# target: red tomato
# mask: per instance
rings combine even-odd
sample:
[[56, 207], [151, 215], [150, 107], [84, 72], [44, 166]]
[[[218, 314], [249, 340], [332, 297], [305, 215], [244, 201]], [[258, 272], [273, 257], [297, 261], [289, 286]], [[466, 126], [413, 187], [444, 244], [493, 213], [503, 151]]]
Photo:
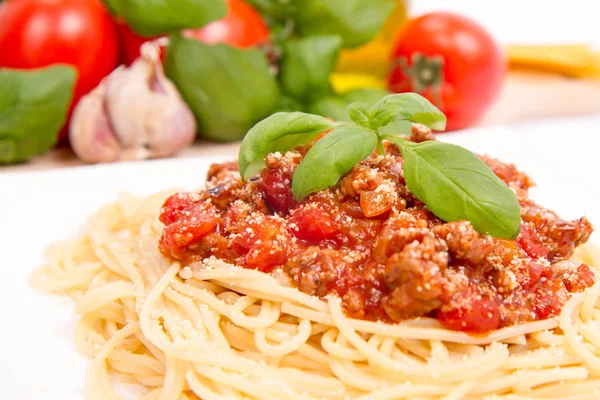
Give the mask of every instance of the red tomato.
[[[131, 27], [124, 22], [120, 20], [116, 22], [120, 46], [120, 60], [123, 64], [130, 65], [140, 56], [141, 45], [150, 40], [156, 39], [158, 37], [146, 38], [137, 35], [131, 28]], [[164, 52], [160, 55], [164, 57]]]
[[339, 228], [331, 215], [326, 211], [319, 207], [305, 207], [296, 212], [291, 219], [291, 231], [298, 239], [317, 244], [325, 240], [333, 240], [340, 232]]
[[[77, 68], [79, 75], [72, 104], [69, 112], [72, 111], [79, 98], [97, 86], [99, 82], [117, 66], [118, 49], [116, 31], [109, 14], [98, 0], [6, 0], [0, 7], [0, 67], [6, 67], [32, 69], [58, 63], [70, 64]], [[67, 137], [67, 130], [63, 129], [59, 137]]]
[[[224, 43], [241, 48], [253, 47], [266, 41], [269, 34], [268, 28], [259, 13], [243, 0], [226, 0], [229, 11], [224, 18], [212, 22], [201, 28], [184, 30], [183, 35], [189, 38], [195, 38], [202, 42], [211, 44], [218, 43]], [[129, 66], [140, 54], [140, 48], [143, 43], [154, 38], [143, 38], [134, 33], [127, 25], [119, 23], [119, 33], [122, 46], [121, 53], [122, 61]]]
[[459, 293], [455, 294], [454, 303], [437, 311], [437, 319], [448, 329], [475, 333], [480, 332], [485, 332], [496, 329], [500, 326], [501, 322], [500, 308], [496, 302], [488, 297], [475, 291], [469, 290], [463, 293]]
[[280, 169], [270, 169], [263, 176], [259, 184], [259, 188], [263, 193], [264, 198], [268, 206], [272, 211], [287, 214], [296, 204], [291, 187], [291, 178]]
[[488, 32], [475, 22], [462, 16], [441, 12], [437, 12], [422, 16], [407, 23], [398, 36], [392, 55], [394, 66], [388, 80], [390, 90], [397, 92], [420, 92], [447, 115], [447, 130], [461, 129], [470, 125], [479, 119], [500, 94], [506, 70], [506, 63], [501, 49]]
[[547, 257], [549, 250], [543, 246], [540, 240], [535, 231], [531, 229], [527, 224], [521, 223], [520, 233], [516, 241], [529, 257], [536, 259], [540, 257]]

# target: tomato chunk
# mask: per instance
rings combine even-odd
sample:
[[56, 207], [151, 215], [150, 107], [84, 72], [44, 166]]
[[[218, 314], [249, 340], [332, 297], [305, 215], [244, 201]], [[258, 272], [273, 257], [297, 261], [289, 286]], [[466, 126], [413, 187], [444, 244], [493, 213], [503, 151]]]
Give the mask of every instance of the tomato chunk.
[[330, 214], [318, 206], [311, 206], [299, 209], [292, 217], [291, 229], [293, 233], [297, 238], [310, 243], [319, 243], [325, 240], [331, 240], [336, 238], [340, 231], [338, 226], [335, 222]]
[[181, 218], [185, 212], [200, 202], [200, 196], [195, 193], [177, 193], [172, 195], [166, 200], [161, 209], [161, 213], [159, 217], [159, 220], [166, 225], [172, 224]]
[[500, 327], [501, 319], [500, 310], [498, 304], [488, 296], [479, 294], [476, 290], [469, 290], [455, 295], [450, 304], [443, 307], [438, 311], [437, 316], [438, 320], [448, 329], [475, 333], [486, 332], [496, 329]]
[[263, 217], [244, 226], [241, 231], [232, 244], [233, 249], [246, 267], [259, 270], [263, 272], [269, 272], [277, 266], [284, 264], [286, 256], [287, 249], [281, 233], [281, 223], [273, 217]]
[[263, 192], [264, 198], [271, 211], [276, 212], [280, 212], [286, 214], [294, 207], [296, 203], [292, 193], [290, 178], [282, 171], [273, 169], [274, 170], [268, 170], [263, 176], [259, 185], [259, 189]]
[[559, 314], [562, 307], [568, 298], [568, 292], [563, 282], [559, 279], [546, 278], [544, 273], [534, 292], [535, 299], [534, 302], [534, 311], [536, 314], [537, 319], [545, 319]]
[[563, 282], [569, 292], [580, 292], [593, 285], [595, 281], [595, 277], [594, 273], [586, 263], [582, 263], [577, 269], [566, 276], [567, 277], [563, 276]]
[[[177, 259], [181, 259], [185, 256], [187, 247], [192, 244], [196, 243], [209, 234], [216, 230], [219, 220], [218, 214], [214, 206], [207, 202], [203, 202], [194, 206], [180, 215], [179, 219], [165, 227], [159, 244], [161, 248], [169, 252], [171, 256]], [[168, 218], [172, 218], [171, 214]]]
[[536, 233], [530, 229], [527, 225], [522, 223], [519, 236], [518, 235], [517, 241], [521, 248], [525, 251], [528, 256], [533, 258], [546, 257], [548, 254], [548, 249], [543, 246]]
[[246, 256], [246, 266], [264, 272], [271, 272], [276, 267], [284, 264], [286, 256], [285, 248], [284, 249], [276, 243], [271, 242], [269, 243], [261, 243], [253, 246]]
[[528, 288], [536, 284], [539, 280], [542, 274], [543, 268], [539, 263], [535, 262], [531, 262], [528, 267], [529, 273], [529, 278], [527, 282], [526, 281], [527, 285], [523, 285]]

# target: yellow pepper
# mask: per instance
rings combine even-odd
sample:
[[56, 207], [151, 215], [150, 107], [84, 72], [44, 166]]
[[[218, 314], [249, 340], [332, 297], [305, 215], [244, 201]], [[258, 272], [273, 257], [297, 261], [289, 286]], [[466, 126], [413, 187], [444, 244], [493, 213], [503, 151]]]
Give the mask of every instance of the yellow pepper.
[[406, 6], [404, 0], [397, 0], [397, 5], [386, 21], [380, 33], [370, 42], [358, 48], [343, 50], [339, 58], [336, 70], [341, 73], [364, 74], [369, 74], [383, 79], [387, 74], [389, 70], [389, 55], [399, 30], [406, 19]]
[[336, 93], [344, 93], [350, 90], [358, 88], [371, 88], [384, 89], [386, 88], [386, 84], [385, 80], [376, 76], [370, 74], [350, 73], [341, 73], [337, 72], [330, 75], [330, 81], [333, 88]]

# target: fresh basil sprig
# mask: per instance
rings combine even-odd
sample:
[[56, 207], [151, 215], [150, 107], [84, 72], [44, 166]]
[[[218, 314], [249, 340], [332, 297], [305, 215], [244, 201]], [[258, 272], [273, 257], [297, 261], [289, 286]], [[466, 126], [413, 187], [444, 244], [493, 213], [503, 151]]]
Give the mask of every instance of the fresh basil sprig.
[[370, 127], [374, 129], [378, 129], [387, 125], [394, 121], [405, 121], [418, 122], [434, 130], [440, 131], [445, 129], [446, 121], [446, 116], [438, 109], [426, 99], [417, 93], [406, 93], [401, 95], [390, 95], [383, 98], [372, 107], [372, 115], [370, 121]]
[[296, 0], [298, 12], [294, 16], [294, 21], [301, 36], [324, 35], [338, 34], [343, 38], [343, 47], [357, 47], [373, 39], [380, 30], [384, 22], [396, 5], [396, 0]]
[[408, 189], [439, 218], [446, 221], [468, 220], [477, 231], [486, 233], [499, 238], [516, 238], [520, 229], [520, 207], [516, 197], [512, 190], [489, 169], [481, 159], [471, 152], [459, 146], [437, 141], [428, 141], [417, 144], [395, 136], [387, 135], [383, 137], [392, 141], [398, 145], [404, 158], [404, 174]]
[[350, 103], [357, 102], [374, 103], [390, 93], [387, 90], [375, 88], [354, 88], [342, 94], [335, 94], [321, 97], [309, 105], [308, 110], [312, 113], [329, 117], [335, 120], [353, 122], [348, 113], [347, 107]]
[[296, 199], [302, 199], [315, 192], [336, 184], [340, 178], [350, 171], [352, 167], [371, 154], [377, 143], [378, 138], [375, 132], [356, 125], [344, 125], [336, 128], [315, 143], [295, 170], [292, 182], [292, 190]]
[[170, 42], [165, 61], [165, 72], [177, 87], [196, 117], [201, 135], [205, 138], [221, 142], [241, 139], [252, 126], [276, 110], [279, 97], [279, 88], [276, 80], [270, 72], [266, 55], [257, 49], [239, 49], [222, 44], [214, 45], [205, 44], [193, 39], [187, 39], [173, 33], [170, 37]]
[[298, 112], [278, 112], [258, 123], [248, 132], [243, 141], [239, 152], [238, 163], [241, 176], [245, 180], [259, 171], [264, 164], [265, 157], [270, 153], [278, 151], [283, 152], [290, 150], [300, 145], [308, 143], [325, 130], [334, 127], [336, 124], [327, 119], [320, 116]]
[[382, 140], [390, 140], [398, 146], [404, 158], [404, 177], [411, 192], [431, 210], [436, 216], [445, 221], [467, 220], [480, 232], [499, 238], [513, 239], [518, 236], [520, 224], [520, 208], [514, 192], [489, 169], [476, 155], [461, 147], [443, 142], [433, 141], [414, 143], [380, 129], [399, 120], [423, 124], [435, 130], [445, 129], [446, 118], [436, 107], [418, 94], [409, 93], [388, 95], [374, 104], [352, 103], [346, 109], [351, 122], [334, 123], [315, 115], [300, 113], [278, 113], [267, 118], [252, 128], [241, 144], [239, 160], [239, 168], [244, 181], [259, 171], [267, 154], [278, 151], [287, 151], [297, 146], [310, 143], [324, 130], [334, 128], [312, 146], [296, 169], [292, 181], [292, 191], [296, 200], [300, 201], [312, 194], [335, 184], [358, 163], [367, 157], [377, 148], [382, 149]]
[[68, 109], [72, 99], [76, 76], [76, 70], [70, 66], [57, 65], [33, 70], [0, 69], [0, 164], [13, 163], [23, 161], [33, 156], [43, 154], [56, 143], [59, 131], [66, 121]]
[[279, 79], [283, 90], [288, 94], [298, 99], [309, 101], [323, 96], [329, 88], [330, 75], [335, 67], [341, 45], [341, 38], [337, 36], [313, 36], [305, 38], [290, 40], [283, 45], [283, 57]]

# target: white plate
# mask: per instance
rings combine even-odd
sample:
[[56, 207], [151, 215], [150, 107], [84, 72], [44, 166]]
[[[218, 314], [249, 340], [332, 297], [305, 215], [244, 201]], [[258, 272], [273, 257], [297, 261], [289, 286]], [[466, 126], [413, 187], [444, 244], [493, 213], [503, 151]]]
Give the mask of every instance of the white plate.
[[[138, 194], [147, 194], [172, 187], [193, 188], [202, 184], [208, 165], [215, 159], [203, 158], [83, 167], [45, 172], [0, 174], [0, 314], [0, 399], [52, 399], [73, 400], [82, 398], [90, 362], [76, 353], [72, 338], [75, 319], [71, 302], [65, 298], [37, 293], [28, 286], [27, 277], [42, 261], [42, 250], [50, 242], [70, 236], [78, 230], [86, 217], [104, 203], [115, 200], [119, 192], [128, 191]], [[441, 137], [481, 153], [486, 153], [514, 163], [528, 172], [541, 187], [536, 189], [534, 195], [543, 204], [553, 208], [566, 218], [575, 218], [585, 214], [600, 225], [600, 196], [598, 153], [593, 138], [600, 134], [600, 116], [572, 121], [561, 120], [528, 126], [480, 129]]]

